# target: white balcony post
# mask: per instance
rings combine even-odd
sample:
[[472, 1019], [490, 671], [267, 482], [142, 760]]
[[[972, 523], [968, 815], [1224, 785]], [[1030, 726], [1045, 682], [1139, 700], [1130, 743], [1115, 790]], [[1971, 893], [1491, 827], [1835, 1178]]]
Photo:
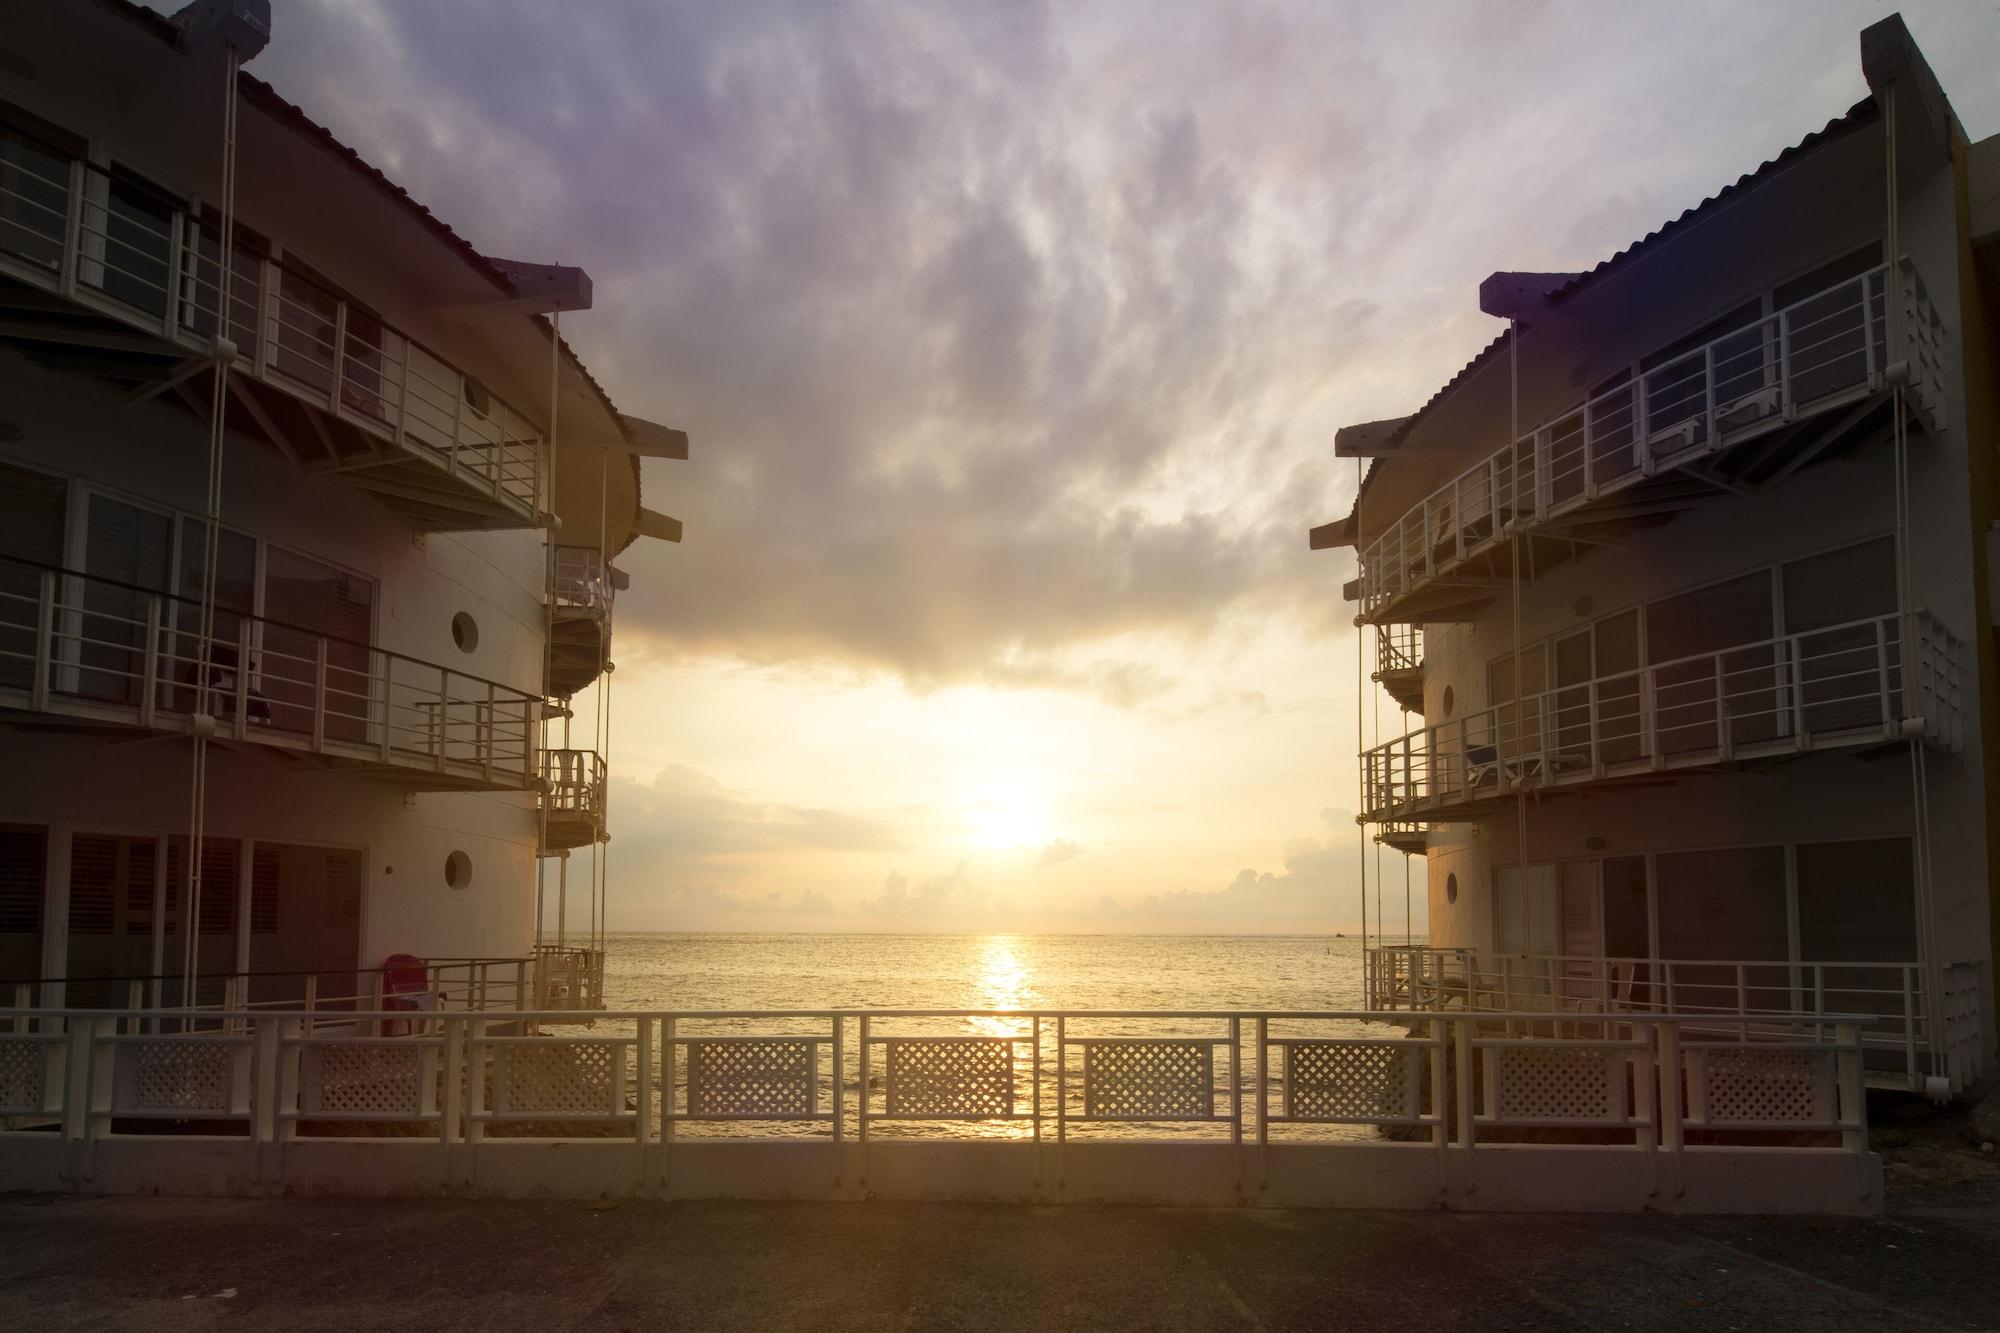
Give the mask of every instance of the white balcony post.
[[1685, 1075], [1678, 1022], [1659, 1021], [1651, 1024], [1656, 1035], [1658, 1092], [1655, 1102], [1661, 1148], [1668, 1156], [1673, 1174], [1673, 1194], [1681, 1193], [1684, 1179], [1683, 1082]]
[[159, 647], [162, 619], [160, 597], [156, 594], [148, 597], [146, 609], [144, 658], [141, 676], [141, 696], [139, 708], [139, 726], [147, 728], [152, 727], [158, 695]]
[[445, 757], [450, 744], [452, 721], [450, 717], [449, 670], [439, 665], [438, 670], [437, 716], [438, 720], [432, 758], [434, 770], [441, 772], [445, 770]]
[[236, 739], [241, 742], [250, 732], [250, 616], [243, 616], [236, 626]]
[[1452, 510], [1456, 520], [1454, 524], [1454, 538], [1456, 558], [1462, 561], [1465, 556], [1465, 525], [1463, 521], [1464, 510], [1461, 489], [1462, 474], [1454, 476], [1451, 484], [1453, 497]]
[[1895, 738], [1897, 729], [1890, 686], [1890, 670], [1887, 651], [1887, 638], [1884, 622], [1877, 620], [1875, 628], [1879, 707], [1885, 738]]
[[326, 730], [327, 702], [328, 641], [320, 636], [315, 643], [312, 733], [312, 749], [316, 754], [324, 750]]
[[337, 300], [335, 307], [335, 314], [331, 371], [332, 375], [332, 384], [329, 395], [329, 410], [336, 416], [340, 415], [341, 406], [344, 399], [344, 383], [346, 368], [346, 333], [349, 305], [346, 300]]
[[[1915, 982], [1915, 967], [1906, 964], [1902, 968], [1902, 996], [1905, 1062], [1911, 1088], [1917, 1091], [1922, 1085], [1918, 1042], [1917, 1013], [1917, 997], [1921, 993]], [[1931, 1014], [1926, 1013], [1926, 1023], [1933, 1021]]]
[[42, 570], [39, 578], [31, 702], [34, 711], [45, 711], [49, 705], [54, 658], [55, 571]]
[[1846, 1151], [1859, 1153], [1867, 1147], [1867, 1121], [1861, 1036], [1858, 1022], [1841, 1022], [1835, 1028], [1838, 1051], [1836, 1057], [1838, 1113], [1842, 1127], [1842, 1146]]

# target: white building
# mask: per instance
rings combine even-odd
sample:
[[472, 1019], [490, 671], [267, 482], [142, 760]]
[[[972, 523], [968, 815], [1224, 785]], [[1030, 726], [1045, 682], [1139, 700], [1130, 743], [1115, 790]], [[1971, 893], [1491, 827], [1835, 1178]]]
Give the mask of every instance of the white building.
[[1371, 674], [1411, 713], [1407, 732], [1361, 753], [1362, 817], [1387, 845], [1426, 856], [1430, 947], [1381, 946], [1371, 955], [1377, 1004], [1872, 1014], [1870, 1078], [1942, 1093], [1979, 1079], [1993, 1048], [1996, 686], [1990, 532], [1999, 513], [1993, 314], [2000, 296], [2000, 139], [1972, 145], [1899, 18], [1861, 34], [1870, 97], [1781, 155], [1586, 273], [1495, 273], [1480, 286], [1480, 306], [1509, 327], [1412, 415], [1339, 431], [1336, 453], [1369, 461], [1353, 513], [1312, 533], [1313, 547], [1357, 547], [1360, 577], [1346, 588], [1375, 644]]
[[[490, 258], [239, 65], [267, 40], [268, 4], [203, 0], [170, 20], [121, 0], [27, 0], [0, 24], [0, 754], [0, 989], [46, 1007], [113, 1004], [179, 1005], [191, 970], [198, 1003], [269, 1003], [372, 995], [384, 959], [531, 960], [543, 948], [542, 967], [440, 967], [440, 985], [512, 987], [504, 1003], [588, 1003], [595, 990], [598, 876], [541, 875], [538, 852], [595, 847], [604, 837], [604, 768], [561, 702], [603, 688], [615, 555], [640, 534], [679, 540], [679, 524], [639, 507], [639, 456], [685, 457], [685, 436], [621, 414], [556, 332], [560, 313], [590, 306], [592, 285], [581, 269]], [[559, 877], [578, 925], [554, 952]], [[187, 867], [191, 835], [200, 845], [198, 887]]]

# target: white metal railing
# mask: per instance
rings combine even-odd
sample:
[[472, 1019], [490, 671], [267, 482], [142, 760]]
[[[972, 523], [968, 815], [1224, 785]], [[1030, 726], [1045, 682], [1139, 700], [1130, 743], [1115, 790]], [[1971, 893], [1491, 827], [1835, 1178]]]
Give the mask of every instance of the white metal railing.
[[212, 717], [221, 736], [408, 773], [429, 773], [450, 784], [526, 790], [536, 779], [539, 697], [438, 664], [266, 618], [219, 610], [206, 681], [199, 681], [199, 603], [122, 582], [0, 558], [0, 707], [156, 729], [181, 728], [197, 713]]
[[1549, 689], [1422, 728], [1362, 752], [1363, 817], [1373, 820], [1404, 818], [1465, 806], [1511, 792], [1521, 784], [1544, 787], [1586, 783], [1629, 773], [1882, 742], [1917, 734], [1942, 749], [1960, 745], [1963, 685], [1958, 641], [1933, 617], [1921, 612], [1888, 616], [1746, 644]]
[[[192, 997], [184, 995], [185, 978], [178, 974], [52, 977], [0, 982], [0, 1001], [9, 996], [15, 1009], [119, 1009], [144, 1015], [140, 1029], [150, 1032], [210, 1032], [241, 1027], [231, 1016], [262, 1011], [304, 1015], [309, 1027], [355, 1026], [354, 1012], [401, 1012], [404, 1017], [391, 1032], [424, 1022], [424, 1016], [451, 1011], [488, 1013], [529, 1009], [535, 1000], [535, 959], [526, 957], [425, 959], [425, 988], [420, 992], [385, 992], [386, 967], [224, 973], [199, 976]], [[379, 1036], [382, 1024], [369, 1023]]]
[[608, 561], [597, 547], [576, 545], [558, 545], [553, 548], [553, 584], [557, 611], [572, 612], [603, 618], [609, 616], [614, 596]]
[[1413, 671], [1421, 669], [1423, 658], [1422, 627], [1415, 624], [1390, 624], [1378, 626], [1376, 631], [1377, 661], [1375, 679], [1379, 681], [1391, 673]]
[[595, 750], [570, 748], [545, 748], [542, 752], [543, 800], [552, 816], [572, 816], [593, 820], [602, 816], [606, 787], [606, 770], [603, 758]]
[[[1887, 345], [1888, 265], [1816, 293], [1742, 329], [1729, 332], [1555, 414], [1532, 431], [1436, 488], [1361, 550], [1361, 613], [1370, 617], [1523, 529], [1553, 519], [1656, 475], [1882, 388], [1893, 356]], [[1902, 352], [1921, 404], [1933, 411], [1941, 396], [1941, 323], [1913, 266], [1903, 263], [1897, 289], [1910, 345]]]
[[[1742, 1038], [1710, 1034], [1708, 1017], [1642, 1013], [1576, 1025], [1560, 1036], [1524, 1038], [1493, 1028], [1491, 1015], [1430, 1013], [1406, 1033], [1372, 1012], [963, 1010], [652, 1011], [603, 1014], [618, 1031], [534, 1037], [479, 1014], [445, 1013], [410, 1037], [379, 1037], [315, 1029], [305, 1014], [242, 1013], [216, 1033], [144, 1032], [144, 1013], [0, 1011], [0, 1112], [17, 1132], [43, 1125], [84, 1146], [126, 1136], [151, 1120], [148, 1137], [217, 1134], [217, 1124], [239, 1123], [250, 1148], [291, 1139], [312, 1120], [329, 1136], [369, 1136], [385, 1123], [451, 1153], [478, 1146], [511, 1121], [543, 1143], [621, 1138], [643, 1150], [630, 1164], [635, 1176], [668, 1175], [677, 1140], [686, 1134], [756, 1139], [806, 1135], [833, 1147], [823, 1175], [838, 1178], [851, 1133], [866, 1184], [871, 1138], [892, 1125], [923, 1136], [921, 1121], [992, 1124], [1036, 1152], [1052, 1137], [1059, 1178], [1073, 1148], [1138, 1128], [1258, 1151], [1265, 1186], [1284, 1168], [1273, 1147], [1311, 1145], [1314, 1129], [1387, 1127], [1418, 1142], [1383, 1145], [1444, 1189], [1448, 1157], [1470, 1162], [1486, 1149], [1557, 1129], [1626, 1145], [1620, 1161], [1679, 1178], [1694, 1130], [1711, 1139], [1784, 1132], [1764, 1153], [1866, 1150], [1860, 1029], [1854, 1020], [1772, 1024]], [[255, 1153], [259, 1171], [287, 1173], [288, 1155]], [[546, 1172], [574, 1171], [566, 1154], [540, 1155]]]
[[236, 370], [343, 420], [371, 442], [356, 458], [333, 452], [317, 465], [330, 469], [374, 463], [378, 456], [420, 463], [497, 514], [533, 523], [540, 486], [541, 434], [529, 419], [437, 353], [365, 308], [326, 289], [300, 267], [269, 258], [239, 241], [232, 262], [228, 313], [222, 314], [220, 242], [216, 225], [180, 200], [45, 144], [0, 163], [0, 271], [184, 348], [191, 355], [205, 354], [218, 333], [237, 346]]
[[550, 944], [537, 944], [534, 949], [536, 1005], [543, 1010], [569, 1014], [603, 1010], [605, 950]]
[[[1948, 966], [1942, 1007], [1928, 999], [1927, 966], [1918, 962], [1682, 959], [1503, 953], [1425, 945], [1370, 947], [1365, 966], [1367, 1003], [1381, 1011], [1523, 1014], [1570, 1017], [1585, 1014], [1673, 1013], [1706, 1020], [1709, 1029], [1747, 1038], [1767, 1023], [1789, 1028], [1803, 1017], [1819, 1030], [1839, 1015], [1869, 1014], [1859, 1029], [1870, 1077], [1915, 1091], [1928, 1091], [1927, 1079], [1942, 1076], [1955, 1092], [1973, 1086], [1985, 1071], [1984, 1045], [1979, 1039], [1980, 963]], [[1933, 1025], [1942, 1017], [1938, 1056], [1933, 1056]]]

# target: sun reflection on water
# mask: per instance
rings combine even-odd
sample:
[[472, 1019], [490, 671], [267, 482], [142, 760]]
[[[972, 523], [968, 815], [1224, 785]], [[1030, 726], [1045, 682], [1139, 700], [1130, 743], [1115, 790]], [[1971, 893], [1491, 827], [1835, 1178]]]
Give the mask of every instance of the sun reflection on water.
[[[1037, 992], [1029, 979], [1028, 968], [1021, 962], [1018, 937], [1011, 935], [996, 935], [986, 938], [979, 966], [978, 989], [981, 1009], [1017, 1009], [1031, 1007], [1037, 1002]], [[968, 1021], [975, 1034], [994, 1037], [1027, 1035], [1028, 1027], [1023, 1020], [989, 1017], [975, 1017]]]

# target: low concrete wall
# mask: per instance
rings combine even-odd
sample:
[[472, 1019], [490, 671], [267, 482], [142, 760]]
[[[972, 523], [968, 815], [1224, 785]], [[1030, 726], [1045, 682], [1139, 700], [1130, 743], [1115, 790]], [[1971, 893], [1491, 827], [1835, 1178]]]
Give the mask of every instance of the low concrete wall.
[[1881, 1210], [1881, 1166], [1876, 1154], [1835, 1149], [1704, 1147], [1673, 1153], [1603, 1145], [1481, 1145], [1471, 1150], [1385, 1142], [1243, 1144], [1135, 1141], [1041, 1142], [902, 1141], [834, 1144], [826, 1140], [684, 1140], [640, 1146], [630, 1141], [497, 1139], [449, 1145], [414, 1139], [302, 1139], [260, 1144], [243, 1139], [119, 1135], [79, 1142], [31, 1132], [0, 1135], [0, 1188], [99, 1194], [550, 1197], [593, 1199], [601, 1196], [685, 1199], [939, 1200], [1591, 1212], [1870, 1214]]

